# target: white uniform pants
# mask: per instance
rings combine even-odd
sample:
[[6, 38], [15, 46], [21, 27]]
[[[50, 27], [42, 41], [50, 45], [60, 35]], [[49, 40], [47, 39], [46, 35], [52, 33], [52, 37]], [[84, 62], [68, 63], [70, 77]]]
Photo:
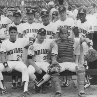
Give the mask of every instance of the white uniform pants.
[[[46, 72], [47, 72], [48, 68], [49, 65], [51, 65], [47, 62], [35, 62], [36, 65], [41, 69]], [[31, 65], [29, 65], [28, 70], [29, 75], [30, 79], [31, 79], [35, 80], [36, 78], [37, 77], [33, 74], [35, 73], [35, 68]]]
[[62, 71], [68, 70], [72, 72], [76, 72], [76, 67], [79, 65], [73, 62], [62, 62], [64, 63], [59, 63], [59, 64], [61, 68], [60, 72], [64, 72]]
[[[11, 70], [13, 70], [13, 69], [22, 73], [22, 80], [23, 82], [26, 81], [28, 82], [29, 80], [28, 70], [26, 65], [21, 61], [7, 61], [8, 65]], [[3, 77], [2, 72], [3, 72], [7, 71], [7, 67], [6, 69], [2, 63], [0, 63], [0, 80], [3, 80]]]

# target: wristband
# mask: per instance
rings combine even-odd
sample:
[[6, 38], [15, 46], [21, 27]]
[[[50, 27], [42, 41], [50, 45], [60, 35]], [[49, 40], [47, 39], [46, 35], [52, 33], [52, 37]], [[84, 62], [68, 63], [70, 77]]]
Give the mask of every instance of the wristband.
[[3, 64], [6, 69], [8, 67], [8, 63], [6, 62], [3, 63]]

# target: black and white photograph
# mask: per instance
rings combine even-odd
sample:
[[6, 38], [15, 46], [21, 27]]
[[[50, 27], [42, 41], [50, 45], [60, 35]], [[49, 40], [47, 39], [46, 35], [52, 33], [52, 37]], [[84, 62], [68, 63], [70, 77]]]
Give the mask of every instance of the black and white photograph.
[[97, 0], [0, 0], [0, 97], [97, 97]]

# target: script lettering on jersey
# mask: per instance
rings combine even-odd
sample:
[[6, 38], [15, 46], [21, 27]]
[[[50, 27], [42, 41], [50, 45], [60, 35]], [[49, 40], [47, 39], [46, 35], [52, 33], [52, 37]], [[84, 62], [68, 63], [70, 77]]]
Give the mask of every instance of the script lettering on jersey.
[[53, 31], [47, 31], [47, 35], [53, 35], [54, 34]]
[[15, 49], [7, 51], [7, 55], [10, 55], [16, 53], [23, 53], [23, 48], [15, 48]]
[[26, 29], [25, 31], [24, 29], [24, 34], [31, 33], [37, 33], [38, 31], [38, 29]]
[[59, 31], [61, 28], [64, 28], [68, 30], [72, 30], [72, 27], [71, 26], [63, 25], [61, 26], [59, 26], [57, 30]]
[[81, 28], [77, 28], [79, 29], [79, 33], [87, 34], [87, 31]]
[[35, 52], [35, 55], [46, 54], [48, 54], [49, 50], [47, 49], [41, 49], [33, 52]]
[[5, 28], [6, 28], [8, 24], [1, 24], [0, 27], [0, 29]]

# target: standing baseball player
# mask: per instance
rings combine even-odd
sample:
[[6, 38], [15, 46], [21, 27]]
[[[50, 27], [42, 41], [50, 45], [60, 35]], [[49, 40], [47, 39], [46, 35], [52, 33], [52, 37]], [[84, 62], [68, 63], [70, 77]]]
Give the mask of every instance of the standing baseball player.
[[23, 97], [27, 97], [25, 96], [28, 95], [28, 87], [29, 77], [27, 67], [23, 62], [22, 60], [22, 56], [24, 49], [25, 46], [29, 44], [29, 39], [25, 38], [27, 39], [22, 38], [24, 39], [20, 38], [17, 38], [18, 33], [17, 31], [17, 27], [15, 26], [10, 26], [9, 28], [9, 32], [10, 38], [2, 42], [4, 43], [1, 44], [1, 48], [0, 50], [2, 53], [2, 63], [0, 65], [0, 76], [1, 74], [0, 78], [1, 84], [2, 93], [6, 92], [5, 91], [5, 89], [4, 89], [2, 81], [3, 81], [3, 77], [2, 72], [8, 71], [9, 72], [13, 70], [14, 70], [18, 71], [22, 73], [22, 81], [24, 84], [24, 90]]
[[[73, 19], [69, 17], [66, 16], [66, 8], [61, 6], [62, 7], [59, 7], [58, 11], [59, 9], [59, 20], [54, 23], [53, 26], [55, 28], [54, 32], [55, 30], [56, 36], [58, 39], [58, 34], [60, 27], [63, 28], [61, 27], [65, 28], [65, 26], [68, 31], [69, 35], [70, 38], [74, 38], [74, 32], [73, 34], [72, 29], [75, 25], [75, 23]], [[62, 83], [63, 88], [64, 86], [67, 87], [69, 86], [69, 83], [68, 78], [70, 80], [71, 77], [63, 77], [64, 82], [63, 80]]]
[[[83, 37], [88, 38], [91, 42], [89, 43], [93, 44], [92, 40], [93, 36], [94, 35], [90, 32], [93, 32], [93, 25], [91, 21], [91, 25], [89, 22], [86, 18], [86, 14], [87, 16], [86, 11], [84, 8], [80, 8], [78, 11], [78, 20], [76, 22], [76, 26], [78, 27], [79, 31], [79, 37]], [[87, 66], [87, 64], [84, 64], [85, 62], [84, 58], [83, 58], [87, 53], [89, 49], [89, 45], [85, 42], [84, 41], [81, 45], [81, 52], [83, 53], [80, 54], [81, 60], [79, 61], [81, 61], [83, 65]], [[85, 88], [91, 85], [90, 84], [88, 77], [86, 77], [87, 81], [85, 85]], [[91, 36], [91, 39], [90, 39], [86, 36]]]
[[[26, 10], [27, 22], [22, 24], [21, 25], [21, 29], [19, 31], [19, 36], [21, 36], [21, 38], [26, 38], [24, 37], [28, 38], [31, 37], [36, 38], [38, 29], [39, 29], [40, 25], [40, 23], [35, 23], [34, 20], [35, 10], [34, 9], [30, 7], [31, 8], [26, 8]], [[25, 64], [28, 64], [27, 57], [27, 49], [25, 49], [25, 52], [23, 54], [23, 59]]]
[[30, 8], [26, 8], [26, 10], [27, 22], [21, 25], [23, 26], [20, 28], [22, 28], [20, 32], [19, 32], [22, 36], [23, 37], [31, 37], [32, 35], [32, 37], [37, 35], [37, 32], [40, 26], [40, 23], [35, 23], [34, 20], [35, 16], [35, 12], [34, 8], [28, 7]]
[[55, 38], [55, 34], [57, 33], [54, 33], [54, 29], [52, 23], [50, 21], [50, 15], [48, 11], [46, 10], [42, 10], [41, 12], [41, 16], [42, 20], [41, 27], [42, 28], [46, 29], [46, 39], [51, 39]]

